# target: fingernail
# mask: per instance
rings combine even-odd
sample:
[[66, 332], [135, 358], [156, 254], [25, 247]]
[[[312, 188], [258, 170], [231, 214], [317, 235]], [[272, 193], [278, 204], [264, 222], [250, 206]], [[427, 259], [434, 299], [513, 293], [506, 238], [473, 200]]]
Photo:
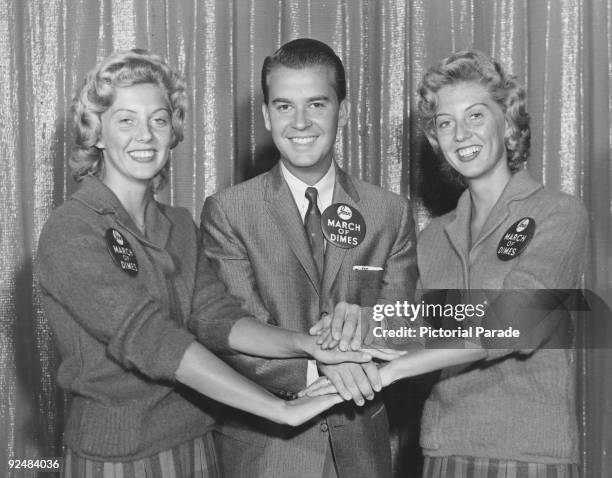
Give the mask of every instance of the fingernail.
[[347, 350], [347, 345], [345, 343], [341, 343], [339, 346], [340, 350], [345, 351]]
[[367, 400], [372, 400], [374, 397], [373, 393], [372, 395], [370, 395], [366, 396]]
[[359, 405], [357, 406], [363, 406], [365, 402], [362, 400], [358, 400], [357, 404]]
[[369, 361], [373, 360], [372, 359], [372, 356], [368, 354], [364, 354], [363, 356], [364, 360]]

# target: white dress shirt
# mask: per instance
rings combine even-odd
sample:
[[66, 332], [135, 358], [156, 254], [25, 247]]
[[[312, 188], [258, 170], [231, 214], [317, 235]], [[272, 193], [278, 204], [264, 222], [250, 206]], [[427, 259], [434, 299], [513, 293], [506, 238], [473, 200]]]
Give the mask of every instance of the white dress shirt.
[[[307, 187], [315, 187], [318, 193], [317, 200], [317, 204], [321, 213], [332, 204], [336, 173], [334, 161], [331, 163], [330, 167], [323, 177], [315, 184], [311, 186], [302, 181], [290, 172], [281, 161], [280, 165], [281, 171], [296, 204], [303, 223], [309, 205], [309, 201], [305, 195]], [[316, 361], [309, 359], [307, 369], [307, 386], [316, 380], [319, 376], [316, 365]]]

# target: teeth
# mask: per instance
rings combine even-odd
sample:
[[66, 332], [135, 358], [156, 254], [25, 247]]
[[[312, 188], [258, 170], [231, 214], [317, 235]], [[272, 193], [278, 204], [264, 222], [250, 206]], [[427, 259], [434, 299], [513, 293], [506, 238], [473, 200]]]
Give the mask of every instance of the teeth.
[[481, 148], [480, 146], [472, 146], [468, 147], [457, 150], [457, 154], [462, 158], [466, 158], [474, 155], [480, 152]]
[[135, 159], [143, 160], [152, 159], [154, 156], [155, 152], [151, 150], [145, 150], [141, 151], [133, 151], [129, 153], [132, 158]]
[[290, 138], [291, 141], [299, 144], [304, 145], [313, 143], [316, 139], [315, 135], [310, 137], [296, 137]]

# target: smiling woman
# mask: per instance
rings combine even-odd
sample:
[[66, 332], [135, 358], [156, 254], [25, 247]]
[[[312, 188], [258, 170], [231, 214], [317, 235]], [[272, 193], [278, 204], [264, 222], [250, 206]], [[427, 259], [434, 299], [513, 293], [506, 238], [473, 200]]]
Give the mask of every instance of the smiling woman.
[[[529, 153], [529, 118], [525, 110], [524, 90], [500, 64], [480, 52], [468, 51], [450, 56], [426, 72], [419, 89], [419, 106], [425, 131], [432, 146], [467, 186], [454, 211], [433, 220], [420, 235], [417, 248], [421, 287], [425, 290], [452, 289], [466, 291], [474, 297], [483, 289], [524, 290], [523, 301], [546, 294], [547, 289], [579, 288], [584, 268], [587, 218], [583, 207], [575, 198], [547, 190], [531, 178], [524, 165]], [[502, 349], [481, 338], [482, 348], [466, 347], [459, 341], [437, 341], [434, 348], [428, 348], [392, 362], [381, 372], [389, 381], [437, 369], [444, 369], [424, 408], [421, 432], [421, 443], [425, 457], [424, 478], [439, 478], [450, 476], [513, 476], [527, 478], [542, 476], [579, 477], [578, 437], [575, 401], [575, 349], [552, 349], [548, 342], [558, 331], [552, 326], [528, 334], [529, 340], [538, 345], [528, 350]], [[520, 313], [513, 314], [508, 324], [523, 332], [531, 331]], [[487, 324], [498, 304], [494, 301], [486, 307], [483, 324]], [[499, 250], [505, 239], [512, 239], [513, 251]], [[454, 366], [477, 361], [475, 367]], [[555, 313], [548, 311], [551, 323]], [[542, 307], [537, 318], [546, 313]]]

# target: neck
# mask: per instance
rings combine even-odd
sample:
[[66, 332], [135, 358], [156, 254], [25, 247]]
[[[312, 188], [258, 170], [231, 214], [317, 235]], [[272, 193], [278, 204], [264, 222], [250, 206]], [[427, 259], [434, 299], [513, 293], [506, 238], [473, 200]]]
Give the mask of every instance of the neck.
[[505, 161], [501, 167], [494, 171], [486, 177], [477, 178], [469, 181], [468, 186], [470, 192], [472, 203], [472, 216], [473, 220], [483, 219], [487, 217], [493, 207], [501, 195], [512, 175], [512, 174]]
[[332, 165], [332, 158], [331, 156], [323, 162], [312, 166], [302, 168], [293, 166], [290, 162], [280, 158], [283, 164], [291, 174], [309, 186], [313, 186], [321, 180], [329, 170]]
[[145, 212], [148, 201], [149, 187], [148, 183], [131, 183], [128, 185], [123, 184], [119, 185], [114, 182], [108, 182], [103, 178], [102, 180], [114, 193], [130, 216], [137, 227], [142, 230], [145, 223]]

